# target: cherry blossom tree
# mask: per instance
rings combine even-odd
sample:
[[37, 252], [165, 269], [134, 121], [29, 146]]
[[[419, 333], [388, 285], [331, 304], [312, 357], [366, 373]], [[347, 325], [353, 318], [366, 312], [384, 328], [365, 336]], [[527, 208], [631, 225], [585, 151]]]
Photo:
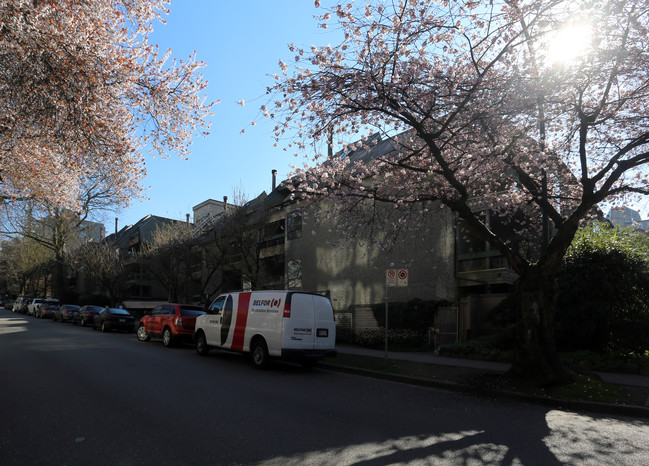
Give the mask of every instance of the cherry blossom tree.
[[170, 60], [170, 51], [162, 53], [148, 41], [155, 20], [164, 23], [162, 15], [168, 13], [165, 0], [117, 0], [95, 1], [58, 0], [1, 0], [0, 5], [0, 147], [0, 200], [6, 203], [26, 199], [40, 199], [69, 208], [76, 208], [84, 178], [101, 172], [103, 182], [115, 188], [114, 204], [125, 205], [140, 189], [138, 183], [145, 175], [143, 152], [150, 151], [164, 157], [174, 154], [187, 157], [192, 137], [206, 133], [211, 104], [201, 96], [207, 85], [198, 71], [204, 64], [191, 55], [185, 60]]
[[[346, 214], [338, 219], [357, 219], [350, 213], [392, 203], [400, 213], [394, 225], [410, 224], [414, 205], [425, 215], [434, 215], [433, 205], [453, 210], [467, 229], [499, 250], [519, 276], [514, 293], [517, 310], [518, 348], [514, 371], [537, 376], [540, 384], [566, 380], [554, 345], [553, 322], [557, 271], [581, 221], [601, 202], [647, 194], [649, 58], [648, 38], [649, 4], [646, 0], [494, 0], [486, 3], [470, 0], [396, 0], [392, 2], [368, 1], [337, 5], [317, 16], [321, 25], [340, 33], [341, 43], [304, 49], [291, 44], [292, 60], [281, 61], [275, 84], [269, 88], [270, 103], [261, 110], [276, 122], [275, 141], [298, 155], [315, 153], [295, 175], [295, 194], [313, 200], [328, 198]], [[344, 157], [327, 148], [344, 146], [343, 153], [363, 147], [370, 148], [376, 134], [394, 138], [398, 150], [372, 160]], [[495, 231], [480, 213], [488, 210], [502, 229], [541, 247], [521, 247], [521, 242]], [[546, 224], [554, 232], [546, 245], [538, 240]]]

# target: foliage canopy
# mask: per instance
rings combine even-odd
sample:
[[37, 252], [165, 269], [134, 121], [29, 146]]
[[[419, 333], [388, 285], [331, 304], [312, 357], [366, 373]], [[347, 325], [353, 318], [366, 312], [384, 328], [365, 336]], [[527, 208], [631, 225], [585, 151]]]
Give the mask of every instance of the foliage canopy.
[[71, 208], [78, 207], [81, 188], [94, 184], [111, 188], [114, 204], [123, 204], [140, 192], [138, 183], [145, 174], [141, 151], [147, 148], [164, 156], [174, 153], [187, 156], [192, 136], [201, 134], [210, 125], [205, 121], [211, 106], [201, 95], [207, 85], [198, 71], [204, 65], [193, 55], [186, 60], [169, 61], [170, 51], [163, 53], [147, 41], [155, 20], [163, 21], [166, 0], [107, 0], [103, 1], [49, 0], [1, 0], [0, 5], [0, 165], [0, 200], [44, 199], [50, 203]]

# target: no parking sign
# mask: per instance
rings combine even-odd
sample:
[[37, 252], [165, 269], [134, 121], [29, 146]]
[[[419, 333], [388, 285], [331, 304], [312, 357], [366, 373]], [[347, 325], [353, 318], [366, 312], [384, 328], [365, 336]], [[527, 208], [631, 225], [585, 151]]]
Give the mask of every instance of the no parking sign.
[[408, 269], [386, 269], [386, 286], [392, 287], [397, 286], [408, 286]]

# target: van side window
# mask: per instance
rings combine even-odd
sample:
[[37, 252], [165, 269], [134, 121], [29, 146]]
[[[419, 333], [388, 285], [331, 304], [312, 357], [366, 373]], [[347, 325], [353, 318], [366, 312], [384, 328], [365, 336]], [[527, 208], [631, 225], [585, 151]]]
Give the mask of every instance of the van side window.
[[209, 315], [210, 314], [216, 314], [220, 315], [222, 312], [223, 307], [225, 302], [225, 297], [220, 297], [212, 303], [212, 304], [208, 310]]

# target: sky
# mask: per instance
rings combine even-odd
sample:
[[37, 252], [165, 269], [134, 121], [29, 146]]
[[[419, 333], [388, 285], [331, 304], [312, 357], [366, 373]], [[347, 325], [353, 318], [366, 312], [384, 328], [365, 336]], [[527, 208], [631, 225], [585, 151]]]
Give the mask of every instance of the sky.
[[[272, 169], [278, 170], [278, 182], [286, 179], [293, 165], [302, 165], [303, 160], [273, 146], [272, 123], [263, 116], [258, 108], [267, 103], [266, 88], [273, 81], [266, 75], [280, 72], [278, 60], [292, 58], [287, 45], [292, 42], [299, 46], [324, 45], [335, 42], [335, 33], [318, 27], [313, 15], [322, 14], [323, 10], [315, 8], [312, 0], [283, 0], [271, 2], [264, 0], [172, 0], [166, 25], [156, 23], [150, 41], [159, 45], [161, 50], [172, 49], [172, 58], [185, 59], [196, 49], [198, 59], [207, 63], [201, 71], [208, 84], [206, 95], [208, 101], [222, 101], [213, 107], [212, 124], [209, 137], [193, 139], [192, 153], [188, 160], [172, 157], [166, 159], [146, 157], [147, 178], [142, 182], [148, 201], [134, 201], [132, 205], [114, 214], [110, 213], [101, 218], [109, 234], [114, 232], [116, 216], [119, 229], [135, 223], [149, 214], [181, 220], [192, 214], [192, 207], [208, 199], [222, 200], [225, 195], [231, 202], [235, 191], [243, 193], [247, 199], [253, 199], [262, 192], [272, 190]], [[246, 101], [243, 107], [236, 102]], [[322, 1], [323, 6], [333, 2]]]

